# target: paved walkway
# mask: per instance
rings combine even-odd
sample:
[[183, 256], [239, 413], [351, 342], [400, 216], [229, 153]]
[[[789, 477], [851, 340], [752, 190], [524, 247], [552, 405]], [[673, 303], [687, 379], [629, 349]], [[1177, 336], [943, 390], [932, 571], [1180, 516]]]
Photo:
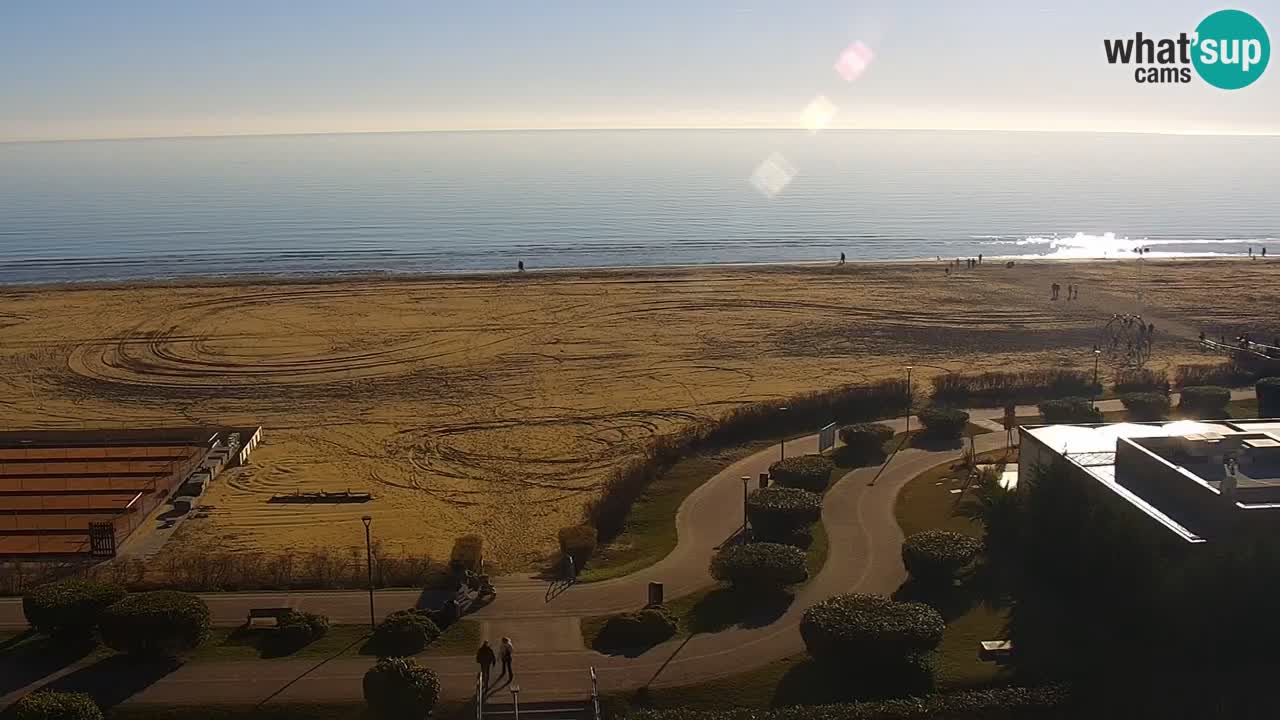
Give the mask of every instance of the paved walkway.
[[[889, 594], [906, 579], [900, 556], [901, 534], [894, 515], [895, 496], [904, 484], [923, 471], [961, 456], [959, 450], [929, 451], [909, 448], [897, 454], [873, 487], [869, 484], [880, 466], [852, 470], [835, 482], [824, 500], [823, 519], [829, 542], [828, 562], [815, 578], [799, 589], [792, 604], [778, 620], [762, 628], [736, 628], [670, 641], [634, 658], [605, 656], [583, 648], [578, 619], [638, 608], [645, 603], [648, 582], [663, 581], [668, 600], [690, 594], [714, 583], [707, 570], [713, 553], [742, 526], [742, 475], [755, 478], [779, 457], [777, 445], [730, 465], [692, 493], [680, 507], [676, 520], [679, 541], [675, 550], [655, 565], [622, 578], [574, 586], [554, 596], [546, 582], [527, 575], [499, 579], [497, 600], [467, 618], [480, 623], [484, 638], [512, 637], [517, 649], [516, 668], [524, 700], [584, 698], [590, 689], [588, 667], [596, 667], [602, 691], [696, 683], [749, 670], [804, 651], [797, 626], [805, 608], [834, 594], [856, 591]], [[361, 697], [361, 677], [372, 661], [366, 657], [345, 657], [323, 662], [313, 659], [193, 663], [167, 671], [129, 696], [129, 702], [178, 704], [353, 701]], [[239, 626], [251, 607], [290, 606], [327, 614], [335, 624], [368, 622], [368, 595], [359, 591], [228, 593], [205, 595], [216, 625]], [[445, 697], [464, 700], [474, 692], [475, 667], [469, 656], [430, 658], [424, 662], [441, 675]], [[417, 604], [419, 592], [394, 590], [376, 593], [377, 615]], [[19, 599], [0, 600], [0, 627], [25, 627]], [[978, 452], [1005, 447], [1003, 428], [975, 438]], [[787, 455], [816, 452], [815, 434], [787, 442]], [[1002, 410], [971, 410], [975, 422], [997, 426]], [[1103, 410], [1121, 409], [1119, 400], [1098, 402]], [[1034, 406], [1018, 407], [1018, 415], [1036, 415]], [[906, 418], [884, 421], [901, 431]], [[20, 690], [0, 699], [0, 707], [18, 697]], [[1232, 394], [1237, 398], [1253, 396], [1249, 391]]]

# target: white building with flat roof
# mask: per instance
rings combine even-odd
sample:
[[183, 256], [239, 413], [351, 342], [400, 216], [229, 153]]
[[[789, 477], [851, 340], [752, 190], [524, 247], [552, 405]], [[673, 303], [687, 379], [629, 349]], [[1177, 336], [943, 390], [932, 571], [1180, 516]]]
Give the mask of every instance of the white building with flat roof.
[[[1280, 420], [1185, 421], [1174, 422], [1023, 426], [1019, 430], [1020, 448], [1019, 473], [1034, 472], [1035, 467], [1063, 459], [1082, 481], [1093, 483], [1109, 498], [1133, 507], [1167, 532], [1188, 543], [1199, 544], [1240, 529], [1280, 527]], [[1019, 477], [1018, 488], [1027, 487], [1024, 477]]]

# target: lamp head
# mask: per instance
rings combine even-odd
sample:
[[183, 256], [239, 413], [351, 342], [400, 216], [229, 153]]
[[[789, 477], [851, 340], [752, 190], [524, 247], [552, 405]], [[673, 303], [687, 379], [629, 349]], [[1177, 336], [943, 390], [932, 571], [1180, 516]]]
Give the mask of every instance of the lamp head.
[[372, 517], [368, 515], [364, 515], [361, 519], [366, 528], [367, 528], [371, 525]]

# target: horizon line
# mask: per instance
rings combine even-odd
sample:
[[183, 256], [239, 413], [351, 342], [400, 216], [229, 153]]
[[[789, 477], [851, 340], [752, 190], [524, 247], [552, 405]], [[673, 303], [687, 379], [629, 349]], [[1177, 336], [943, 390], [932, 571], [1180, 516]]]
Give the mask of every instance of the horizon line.
[[[85, 142], [158, 141], [181, 140], [363, 135], [494, 133], [547, 132], [611, 132], [728, 131], [747, 132], [790, 131], [810, 133], [811, 129], [800, 126], [616, 126], [608, 127], [586, 126], [556, 126], [546, 127], [472, 128], [443, 128], [388, 130], [354, 130], [166, 135], [114, 136], [0, 140], [0, 145], [70, 143]], [[1170, 130], [1039, 128], [889, 127], [827, 127], [821, 132], [958, 132], [1052, 134], [1149, 135], [1171, 136], [1254, 137], [1280, 137], [1280, 131]]]

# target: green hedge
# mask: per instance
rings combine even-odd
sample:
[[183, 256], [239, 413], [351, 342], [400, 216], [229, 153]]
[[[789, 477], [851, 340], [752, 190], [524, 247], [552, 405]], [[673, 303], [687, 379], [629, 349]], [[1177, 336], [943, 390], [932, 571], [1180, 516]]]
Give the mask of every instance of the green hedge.
[[422, 720], [430, 714], [440, 697], [440, 682], [436, 673], [417, 664], [414, 660], [407, 658], [382, 658], [365, 674], [363, 680], [363, 694], [373, 716], [381, 720]]
[[596, 640], [595, 648], [603, 651], [647, 648], [660, 643], [672, 637], [678, 629], [678, 620], [664, 606], [649, 606], [638, 611], [623, 613], [610, 617], [606, 622]]
[[948, 440], [961, 438], [969, 420], [968, 413], [955, 408], [936, 406], [931, 406], [918, 411], [918, 418], [925, 429], [926, 434], [934, 438]]
[[849, 452], [861, 457], [878, 455], [883, 452], [883, 447], [895, 434], [894, 430], [888, 426], [876, 423], [860, 423], [842, 427], [839, 432], [839, 437]]
[[1255, 386], [1259, 417], [1266, 418], [1280, 418], [1280, 377], [1267, 377], [1259, 380]]
[[1043, 401], [1037, 406], [1044, 422], [1051, 423], [1100, 423], [1104, 420], [1101, 411], [1096, 409], [1088, 398], [1080, 397], [1068, 397], [1059, 399]]
[[1092, 373], [1059, 369], [1050, 370], [1000, 371], [975, 374], [944, 374], [933, 378], [933, 400], [936, 404], [963, 407], [1000, 407], [1010, 403], [1020, 404], [1037, 402], [1044, 399], [1072, 396], [1089, 396], [1097, 394], [1101, 389], [1093, 382]]
[[1167, 396], [1160, 393], [1130, 393], [1122, 396], [1121, 400], [1127, 410], [1130, 421], [1156, 421], [1168, 419], [1171, 411], [1171, 401]]
[[90, 696], [80, 692], [58, 692], [41, 690], [22, 697], [12, 706], [11, 717], [15, 720], [103, 720], [103, 713]]
[[84, 579], [69, 579], [35, 587], [23, 597], [23, 612], [29, 624], [38, 631], [56, 638], [75, 641], [91, 638], [103, 611], [124, 597], [126, 591], [115, 585], [100, 581]]
[[380, 656], [384, 657], [413, 655], [423, 650], [440, 635], [440, 630], [425, 611], [411, 609], [392, 612], [380, 623], [376, 626], [369, 643], [370, 649]]
[[1114, 390], [1120, 394], [1153, 392], [1162, 393], [1168, 388], [1170, 383], [1168, 373], [1162, 370], [1156, 371], [1145, 369], [1130, 369], [1117, 372], [1114, 381]]
[[821, 493], [829, 486], [834, 464], [830, 459], [821, 455], [811, 454], [791, 457], [774, 463], [768, 468], [772, 481], [778, 485]]
[[759, 488], [749, 494], [747, 500], [747, 514], [754, 537], [761, 540], [786, 541], [790, 540], [820, 518], [822, 507], [822, 496], [800, 488], [779, 487]]
[[140, 656], [174, 657], [194, 649], [209, 636], [210, 612], [204, 601], [194, 594], [175, 591], [153, 591], [130, 594], [106, 609], [101, 616], [100, 631], [105, 644], [118, 651]]
[[901, 661], [935, 649], [945, 628], [944, 620], [936, 610], [922, 603], [898, 602], [876, 595], [854, 593], [832, 597], [807, 609], [802, 617], [800, 632], [809, 654], [818, 660], [837, 663], [855, 661], [870, 663]]
[[805, 551], [791, 545], [766, 542], [758, 542], [727, 546], [713, 557], [710, 568], [711, 575], [720, 582], [728, 583], [741, 590], [758, 591], [776, 591], [789, 586], [805, 582], [808, 578]]
[[577, 569], [581, 570], [594, 553], [597, 547], [598, 535], [596, 529], [588, 525], [578, 525], [560, 529], [558, 533], [559, 543], [561, 554], [572, 558]]
[[1182, 389], [1179, 407], [1183, 413], [1193, 417], [1204, 419], [1222, 419], [1227, 417], [1227, 406], [1230, 401], [1230, 390], [1224, 387], [1214, 386], [1191, 386]]
[[637, 720], [1019, 720], [1035, 718], [1066, 717], [1064, 713], [1071, 705], [1071, 698], [1067, 690], [1060, 686], [1007, 687], [858, 703], [814, 706], [796, 706], [765, 710], [743, 707], [727, 707], [719, 710], [705, 711], [690, 709], [647, 710], [628, 716]]
[[902, 558], [908, 573], [917, 580], [928, 583], [950, 583], [958, 573], [972, 562], [981, 550], [982, 544], [975, 538], [955, 532], [939, 530], [928, 530], [913, 534], [905, 539], [902, 546]]

